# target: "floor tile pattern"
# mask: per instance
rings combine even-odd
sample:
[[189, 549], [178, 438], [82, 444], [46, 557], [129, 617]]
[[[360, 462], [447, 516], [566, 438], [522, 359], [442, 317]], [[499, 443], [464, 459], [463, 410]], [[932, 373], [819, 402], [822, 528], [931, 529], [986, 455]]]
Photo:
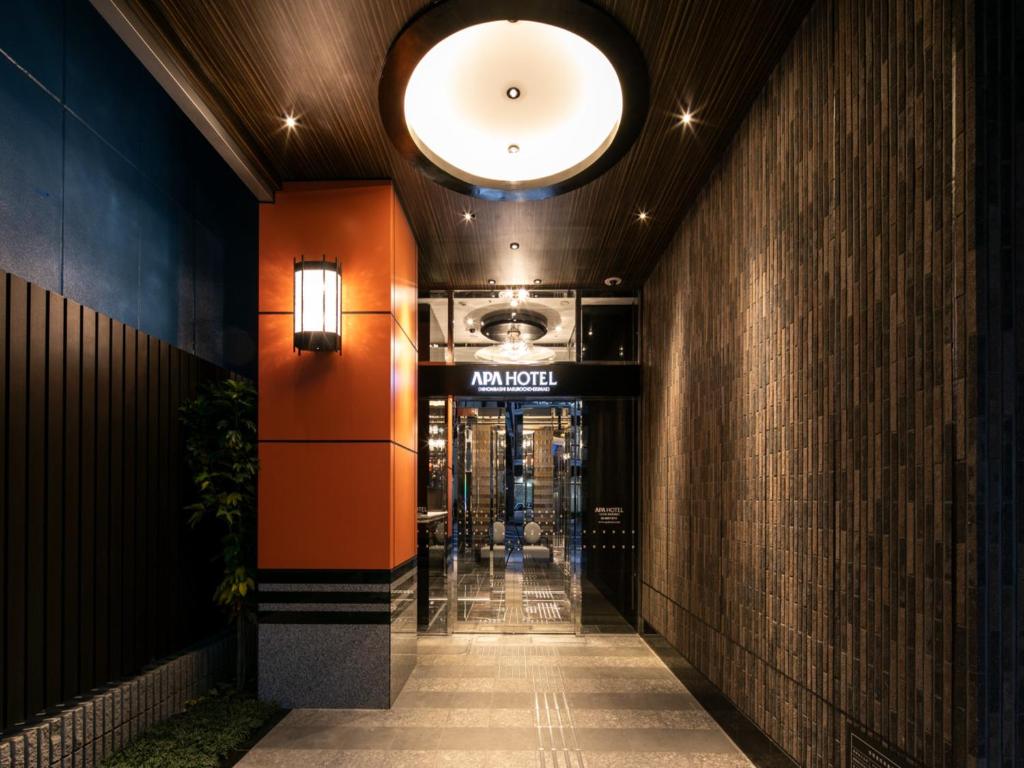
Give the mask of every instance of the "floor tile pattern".
[[665, 665], [638, 636], [459, 635], [419, 640], [419, 662], [392, 710], [293, 710], [238, 764], [243, 768], [279, 768], [283, 766], [389, 768], [485, 766], [489, 768], [622, 768], [640, 766], [692, 768], [751, 768], [748, 760]]
[[501, 557], [492, 572], [487, 561], [474, 562], [469, 556], [459, 560], [457, 587], [458, 626], [460, 630], [477, 632], [500, 631], [528, 631], [535, 627], [543, 627], [543, 631], [555, 630], [569, 632], [573, 629], [570, 597], [564, 565], [558, 561], [540, 562], [523, 558], [522, 552], [512, 551], [506, 560]]

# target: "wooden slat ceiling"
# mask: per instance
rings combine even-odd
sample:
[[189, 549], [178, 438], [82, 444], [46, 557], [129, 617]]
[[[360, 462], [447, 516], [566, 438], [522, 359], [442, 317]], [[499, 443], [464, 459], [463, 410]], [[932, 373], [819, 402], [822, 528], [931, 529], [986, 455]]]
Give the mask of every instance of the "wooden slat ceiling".
[[[392, 147], [379, 118], [376, 86], [391, 40], [423, 4], [419, 0], [127, 0], [166, 50], [194, 79], [194, 84], [258, 167], [275, 183], [291, 180], [393, 178], [420, 245], [420, 287], [475, 287], [492, 278], [503, 284], [522, 284], [540, 277], [545, 285], [600, 286], [607, 276], [622, 276], [625, 287], [640, 285], [668, 243], [683, 216], [810, 5], [810, 0], [603, 0], [599, 3], [621, 21], [645, 51], [651, 78], [651, 108], [644, 128], [634, 147], [608, 173], [578, 190], [539, 202], [483, 202], [450, 191], [424, 178]], [[691, 131], [676, 126], [675, 114], [690, 105], [699, 120]], [[293, 110], [301, 117], [301, 127], [291, 135], [282, 129], [282, 115]], [[474, 222], [464, 224], [459, 214], [469, 208], [477, 214]], [[650, 212], [651, 220], [640, 224], [634, 215], [640, 208]], [[507, 246], [513, 239], [523, 246], [514, 253]]]

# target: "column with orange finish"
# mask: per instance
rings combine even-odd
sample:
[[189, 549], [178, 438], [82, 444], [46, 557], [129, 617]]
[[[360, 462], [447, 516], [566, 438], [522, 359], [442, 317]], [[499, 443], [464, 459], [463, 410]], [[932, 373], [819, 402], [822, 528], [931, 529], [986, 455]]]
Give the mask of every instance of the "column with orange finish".
[[[387, 707], [393, 702], [415, 662], [416, 350], [417, 254], [415, 240], [390, 182], [289, 183], [260, 213], [259, 338], [259, 501], [258, 524], [260, 696], [288, 707]], [[296, 352], [292, 346], [294, 259], [339, 258], [342, 271], [342, 353]]]

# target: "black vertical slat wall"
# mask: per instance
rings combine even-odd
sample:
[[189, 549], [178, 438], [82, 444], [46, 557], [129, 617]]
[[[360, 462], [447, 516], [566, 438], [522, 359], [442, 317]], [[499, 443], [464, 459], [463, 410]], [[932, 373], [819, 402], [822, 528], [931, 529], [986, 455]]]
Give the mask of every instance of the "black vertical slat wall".
[[0, 619], [0, 730], [8, 730], [59, 703], [139, 671], [147, 664], [179, 650], [217, 630], [222, 620], [210, 599], [217, 579], [213, 531], [189, 531], [182, 508], [189, 487], [176, 411], [201, 380], [226, 375], [220, 369], [147, 334], [13, 276], [0, 271]]

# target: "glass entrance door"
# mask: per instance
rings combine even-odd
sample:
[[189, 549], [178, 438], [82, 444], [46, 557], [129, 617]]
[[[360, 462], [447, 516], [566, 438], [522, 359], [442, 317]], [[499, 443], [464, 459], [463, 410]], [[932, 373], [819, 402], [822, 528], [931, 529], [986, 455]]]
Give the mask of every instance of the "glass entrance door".
[[499, 404], [461, 403], [456, 416], [456, 466], [457, 490], [453, 533], [455, 554], [451, 585], [452, 624], [455, 631], [544, 632], [573, 632], [578, 630], [580, 614], [579, 561], [580, 479], [580, 408], [577, 402], [537, 403], [508, 402]]

